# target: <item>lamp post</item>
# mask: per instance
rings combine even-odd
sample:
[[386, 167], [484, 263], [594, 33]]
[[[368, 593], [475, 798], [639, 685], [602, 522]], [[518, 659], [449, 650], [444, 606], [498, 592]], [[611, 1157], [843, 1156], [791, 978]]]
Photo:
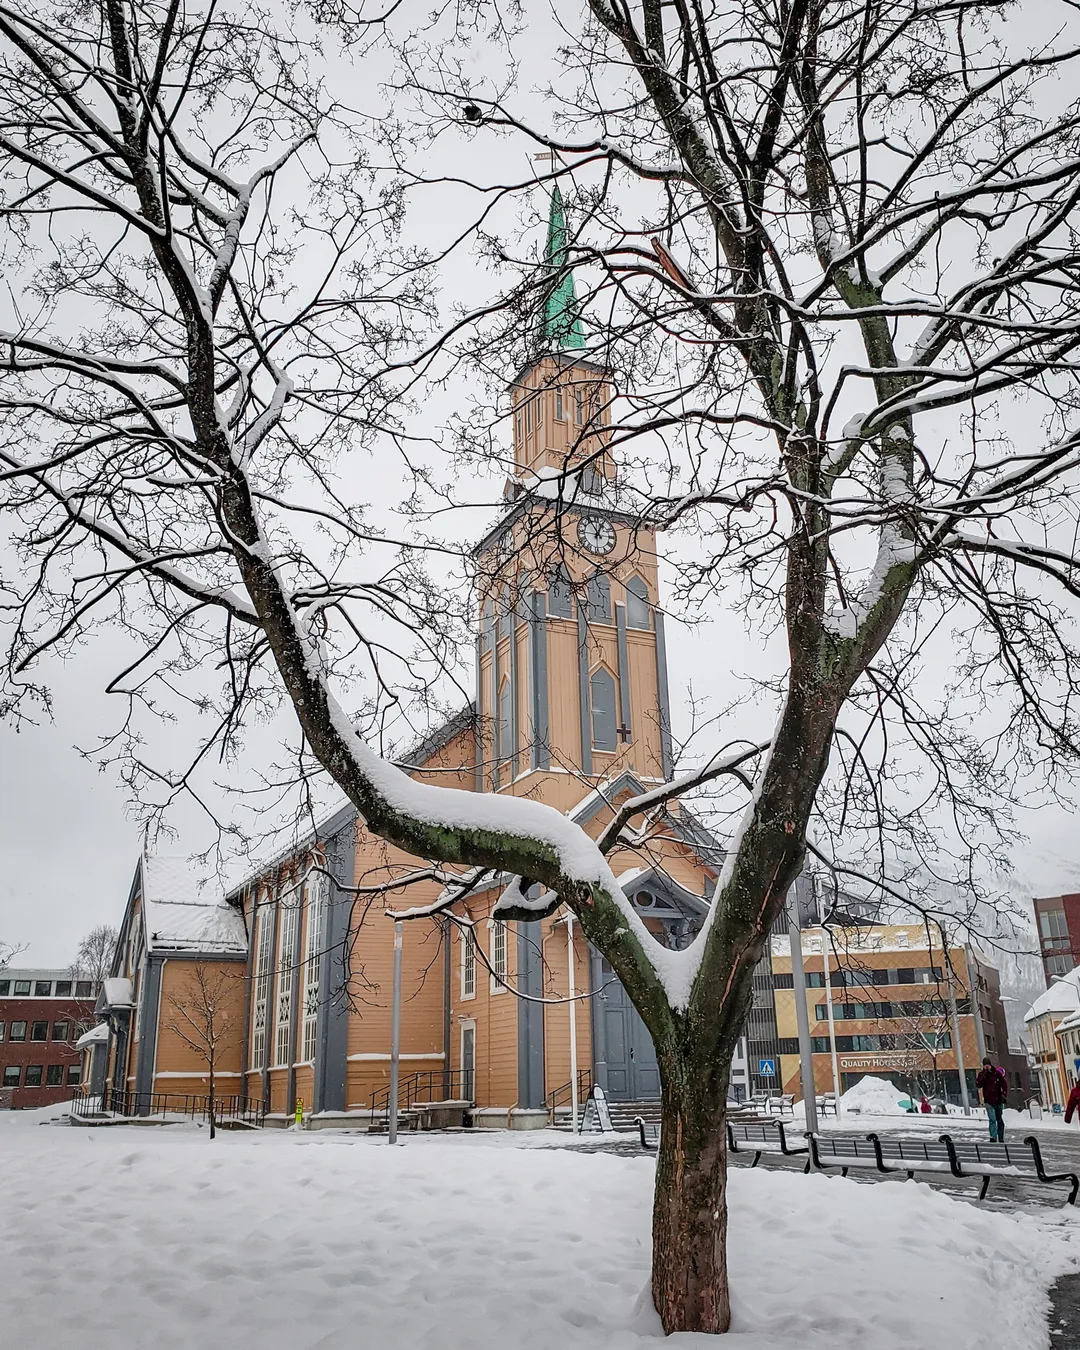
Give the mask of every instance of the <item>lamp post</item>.
[[[842, 1111], [840, 1083], [836, 1044], [834, 1013], [831, 991], [830, 953], [831, 935], [825, 920], [823, 899], [819, 894], [818, 899], [819, 920], [822, 934], [822, 952], [832, 1076], [837, 1121], [841, 1118]], [[838, 973], [840, 968], [840, 963], [838, 958]]]

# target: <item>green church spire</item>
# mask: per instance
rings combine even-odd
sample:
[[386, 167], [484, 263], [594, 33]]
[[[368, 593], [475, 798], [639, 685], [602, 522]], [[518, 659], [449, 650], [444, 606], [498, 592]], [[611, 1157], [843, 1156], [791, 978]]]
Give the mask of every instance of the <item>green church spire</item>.
[[540, 322], [540, 346], [545, 349], [582, 349], [585, 344], [572, 272], [567, 268], [568, 252], [565, 210], [559, 186], [555, 184], [552, 195], [544, 260], [544, 268], [550, 275]]

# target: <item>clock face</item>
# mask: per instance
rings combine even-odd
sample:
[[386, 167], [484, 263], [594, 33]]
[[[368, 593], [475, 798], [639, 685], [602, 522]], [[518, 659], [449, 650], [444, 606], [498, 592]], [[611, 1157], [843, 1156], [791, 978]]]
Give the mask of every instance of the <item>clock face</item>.
[[586, 516], [581, 518], [578, 524], [578, 538], [583, 547], [592, 553], [600, 555], [607, 554], [616, 546], [616, 533], [612, 524], [604, 518], [595, 516]]

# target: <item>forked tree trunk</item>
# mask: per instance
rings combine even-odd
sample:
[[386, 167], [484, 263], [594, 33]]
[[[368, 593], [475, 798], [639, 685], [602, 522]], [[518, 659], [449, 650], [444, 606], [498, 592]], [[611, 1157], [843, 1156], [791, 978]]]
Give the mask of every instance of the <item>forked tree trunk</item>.
[[726, 1170], [726, 1097], [729, 1065], [717, 1065], [702, 1073], [700, 1063], [679, 1062], [666, 1069], [662, 1064], [662, 1112], [654, 1203], [652, 1289], [654, 1303], [666, 1333], [689, 1331], [723, 1334], [730, 1326], [730, 1309], [726, 1249], [727, 1219]]

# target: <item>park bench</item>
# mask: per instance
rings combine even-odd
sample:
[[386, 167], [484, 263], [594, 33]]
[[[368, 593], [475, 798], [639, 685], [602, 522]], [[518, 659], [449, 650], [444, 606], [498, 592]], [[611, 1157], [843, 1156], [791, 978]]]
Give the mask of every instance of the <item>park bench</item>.
[[824, 1093], [816, 1096], [815, 1100], [817, 1109], [823, 1117], [829, 1115], [838, 1116], [837, 1102], [835, 1093]]
[[806, 1136], [814, 1168], [822, 1171], [838, 1167], [845, 1178], [851, 1168], [882, 1171], [879, 1151], [874, 1141], [864, 1136], [819, 1135], [808, 1132]]
[[769, 1098], [766, 1104], [767, 1114], [794, 1115], [794, 1094], [778, 1094]]
[[810, 1160], [807, 1146], [793, 1146], [787, 1138], [783, 1121], [755, 1123], [728, 1123], [727, 1130], [730, 1153], [754, 1153], [752, 1168], [757, 1165], [763, 1153], [773, 1153], [785, 1156], [806, 1156], [806, 1166], [804, 1170], [809, 1171]]
[[979, 1199], [985, 1198], [993, 1176], [1013, 1177], [1025, 1180], [1037, 1180], [1044, 1183], [1071, 1182], [1068, 1203], [1075, 1205], [1080, 1187], [1080, 1178], [1074, 1173], [1048, 1174], [1045, 1169], [1038, 1140], [1033, 1136], [1026, 1136], [1022, 1146], [1018, 1144], [960, 1140], [954, 1140], [950, 1135], [942, 1135], [941, 1142], [947, 1147], [954, 1177], [982, 1177]]

